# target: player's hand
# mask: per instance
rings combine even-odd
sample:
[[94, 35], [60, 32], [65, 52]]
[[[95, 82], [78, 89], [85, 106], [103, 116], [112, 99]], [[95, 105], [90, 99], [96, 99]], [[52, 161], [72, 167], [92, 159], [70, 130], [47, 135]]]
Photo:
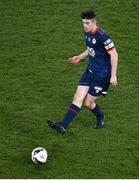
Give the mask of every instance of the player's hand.
[[117, 86], [118, 82], [117, 81], [117, 77], [115, 76], [111, 76], [110, 82], [112, 86]]
[[68, 59], [68, 62], [72, 64], [76, 64], [77, 63], [82, 59], [78, 56], [73, 56], [73, 57]]

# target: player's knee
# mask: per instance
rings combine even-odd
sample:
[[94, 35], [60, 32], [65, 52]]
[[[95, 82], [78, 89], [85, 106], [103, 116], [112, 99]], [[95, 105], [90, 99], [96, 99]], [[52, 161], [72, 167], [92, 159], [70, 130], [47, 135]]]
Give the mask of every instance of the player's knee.
[[95, 106], [95, 102], [93, 101], [85, 100], [84, 105], [89, 109], [93, 109]]

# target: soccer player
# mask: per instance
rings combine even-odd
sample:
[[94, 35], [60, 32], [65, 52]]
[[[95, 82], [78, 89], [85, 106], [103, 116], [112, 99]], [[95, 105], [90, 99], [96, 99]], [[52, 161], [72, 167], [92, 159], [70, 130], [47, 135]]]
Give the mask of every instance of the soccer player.
[[69, 58], [69, 63], [74, 64], [78, 63], [84, 58], [88, 57], [89, 62], [87, 67], [79, 82], [79, 84], [71, 105], [70, 106], [62, 121], [56, 122], [51, 121], [53, 120], [48, 120], [48, 125], [59, 133], [64, 134], [72, 121], [76, 117], [79, 112], [81, 108], [83, 103], [96, 117], [96, 122], [94, 128], [100, 128], [104, 127], [104, 112], [102, 112], [100, 106], [95, 101], [102, 95], [106, 95], [110, 84], [116, 87], [117, 83], [117, 77], [116, 72], [117, 74], [118, 55], [116, 49], [112, 40], [108, 34], [102, 29], [97, 25], [96, 19], [96, 15], [94, 11], [90, 10], [91, 11], [82, 12], [81, 15], [84, 31], [84, 38], [86, 43], [87, 49], [79, 55]]

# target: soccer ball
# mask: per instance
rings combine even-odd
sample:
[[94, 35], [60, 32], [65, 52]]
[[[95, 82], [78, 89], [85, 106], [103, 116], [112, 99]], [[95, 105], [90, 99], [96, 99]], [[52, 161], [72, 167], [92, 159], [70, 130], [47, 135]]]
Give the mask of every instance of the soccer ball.
[[31, 156], [32, 161], [36, 164], [42, 164], [46, 163], [46, 162], [48, 155], [47, 150], [46, 152], [45, 148], [41, 147], [38, 147], [36, 148], [32, 151]]

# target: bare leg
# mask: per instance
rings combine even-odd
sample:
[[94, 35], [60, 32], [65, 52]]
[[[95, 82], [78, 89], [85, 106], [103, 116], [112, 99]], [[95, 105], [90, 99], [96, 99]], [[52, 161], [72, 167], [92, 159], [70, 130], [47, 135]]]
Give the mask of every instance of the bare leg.
[[89, 86], [78, 86], [78, 87], [74, 96], [74, 98], [72, 102], [73, 104], [80, 108], [81, 108], [81, 107], [86, 96], [88, 94]]

